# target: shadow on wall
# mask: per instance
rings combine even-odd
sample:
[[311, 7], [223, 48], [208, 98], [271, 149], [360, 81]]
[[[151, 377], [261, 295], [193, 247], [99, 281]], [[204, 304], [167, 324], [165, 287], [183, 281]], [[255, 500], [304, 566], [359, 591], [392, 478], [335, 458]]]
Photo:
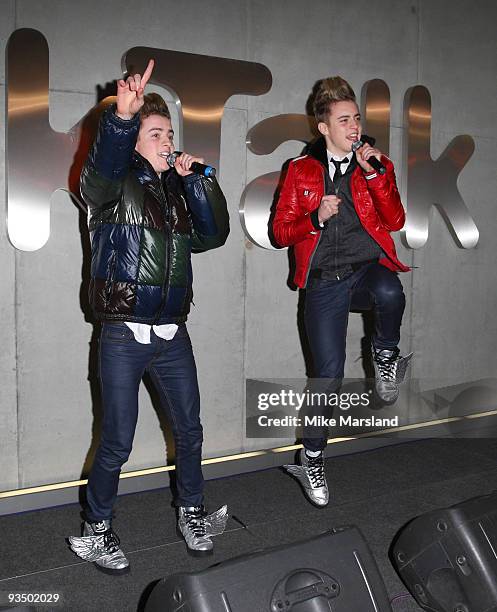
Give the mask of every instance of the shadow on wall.
[[[85, 321], [92, 324], [93, 328], [92, 334], [89, 344], [87, 379], [90, 387], [93, 417], [91, 441], [81, 470], [80, 479], [87, 479], [100, 441], [103, 412], [98, 371], [98, 358], [101, 323], [94, 318], [88, 299], [88, 292], [91, 270], [91, 246], [87, 223], [87, 208], [83, 201], [73, 194], [80, 194], [80, 188], [79, 184], [81, 172], [97, 132], [100, 117], [104, 110], [115, 102], [116, 81], [107, 83], [104, 87], [97, 86], [97, 103], [83, 119], [81, 123], [80, 140], [69, 172], [68, 183], [72, 201], [77, 209], [79, 217], [79, 227], [82, 255], [81, 281], [79, 298], [81, 310]], [[164, 439], [166, 449], [167, 465], [173, 464], [175, 455], [173, 438], [168, 420], [161, 406], [159, 396], [147, 374], [144, 378], [145, 386], [150, 395], [153, 407], [156, 413]], [[85, 495], [85, 487], [80, 488], [80, 501], [84, 505]], [[175, 473], [169, 473], [173, 492], [175, 488]]]

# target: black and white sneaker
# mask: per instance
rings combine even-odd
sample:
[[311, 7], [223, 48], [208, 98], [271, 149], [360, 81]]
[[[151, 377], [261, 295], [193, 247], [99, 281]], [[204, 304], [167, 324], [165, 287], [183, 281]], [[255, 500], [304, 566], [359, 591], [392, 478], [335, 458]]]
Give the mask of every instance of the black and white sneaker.
[[84, 522], [83, 533], [83, 537], [76, 537], [72, 536], [68, 538], [71, 550], [76, 553], [77, 556], [86, 561], [95, 563], [96, 568], [106, 573], [116, 575], [128, 573], [130, 570], [128, 561], [120, 547], [120, 541], [118, 537], [112, 529], [110, 520], [104, 520], [94, 523]]
[[187, 550], [190, 555], [198, 557], [212, 554], [213, 548], [212, 537], [223, 533], [228, 519], [227, 507], [226, 504], [208, 516], [203, 506], [189, 507], [178, 507], [178, 529], [180, 533], [185, 539]]
[[326, 506], [329, 502], [329, 491], [325, 474], [323, 453], [316, 457], [311, 457], [307, 455], [304, 448], [300, 452], [300, 465], [284, 465], [283, 467], [293, 476], [298, 480], [301, 485], [306, 496], [313, 505], [321, 508]]
[[372, 351], [375, 374], [375, 386], [378, 397], [384, 402], [388, 404], [393, 404], [397, 399], [399, 395], [399, 388], [404, 379], [409, 362], [413, 355], [412, 351], [408, 356], [400, 356], [398, 347], [392, 350], [382, 349], [376, 349], [372, 344]]

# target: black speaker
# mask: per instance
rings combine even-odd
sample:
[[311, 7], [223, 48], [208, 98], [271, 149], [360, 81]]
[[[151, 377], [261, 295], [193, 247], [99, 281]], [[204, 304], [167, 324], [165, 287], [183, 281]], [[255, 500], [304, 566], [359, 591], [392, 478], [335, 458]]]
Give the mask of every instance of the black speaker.
[[144, 612], [392, 612], [383, 581], [370, 551], [358, 528], [346, 527], [332, 530], [309, 540], [250, 554], [235, 558], [195, 573], [178, 573], [160, 581], [152, 591]]
[[435, 612], [497, 612], [497, 491], [489, 495], [471, 499], [452, 507], [435, 510], [414, 519], [399, 532], [391, 548], [392, 561], [400, 576], [415, 599], [423, 609]]

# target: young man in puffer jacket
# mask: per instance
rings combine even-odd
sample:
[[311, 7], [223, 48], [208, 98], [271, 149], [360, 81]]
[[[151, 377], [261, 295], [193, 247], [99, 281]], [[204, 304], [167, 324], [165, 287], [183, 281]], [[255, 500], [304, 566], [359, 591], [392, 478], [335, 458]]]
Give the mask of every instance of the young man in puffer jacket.
[[174, 150], [170, 116], [166, 103], [158, 94], [143, 95], [153, 69], [152, 59], [145, 72], [118, 82], [117, 105], [104, 112], [95, 142], [82, 172], [81, 191], [88, 208], [92, 249], [90, 301], [95, 317], [103, 322], [100, 342], [99, 367], [104, 414], [101, 439], [88, 480], [83, 537], [69, 537], [71, 549], [82, 558], [95, 563], [98, 569], [113, 574], [129, 572], [129, 566], [111, 522], [121, 468], [130, 455], [138, 413], [138, 388], [143, 375], [148, 371], [160, 396], [163, 408], [168, 412], [175, 440], [178, 523], [189, 553], [198, 556], [213, 553], [212, 536], [223, 532], [227, 519], [226, 506], [208, 516], [203, 505], [203, 478], [201, 468], [202, 428], [199, 415], [200, 405], [196, 368], [189, 336], [185, 325], [192, 298], [191, 252], [216, 248], [225, 244], [229, 231], [229, 218], [225, 199], [215, 178], [205, 178], [190, 171], [191, 163], [204, 161], [183, 153], [173, 161], [167, 158]]
[[[305, 324], [315, 368], [313, 376], [320, 379], [330, 379], [328, 389], [337, 392], [344, 375], [346, 333], [350, 309], [374, 309], [375, 325], [372, 348], [377, 394], [386, 403], [395, 403], [411, 355], [401, 358], [398, 348], [405, 298], [397, 273], [410, 270], [398, 260], [390, 232], [401, 230], [405, 217], [396, 184], [393, 163], [364, 138], [361, 144], [361, 119], [352, 88], [342, 77], [331, 77], [317, 82], [314, 92], [314, 112], [321, 136], [310, 148], [309, 153], [290, 162], [278, 202], [273, 223], [274, 236], [281, 246], [294, 246], [296, 269], [294, 281], [299, 288], [306, 288], [305, 305]], [[304, 430], [300, 465], [285, 466], [300, 482], [308, 499], [317, 507], [328, 505], [329, 493], [324, 471], [323, 452], [327, 443], [327, 428], [310, 427]], [[375, 171], [370, 162], [374, 158], [382, 162], [381, 171]], [[310, 406], [308, 415], [312, 415], [319, 407]]]

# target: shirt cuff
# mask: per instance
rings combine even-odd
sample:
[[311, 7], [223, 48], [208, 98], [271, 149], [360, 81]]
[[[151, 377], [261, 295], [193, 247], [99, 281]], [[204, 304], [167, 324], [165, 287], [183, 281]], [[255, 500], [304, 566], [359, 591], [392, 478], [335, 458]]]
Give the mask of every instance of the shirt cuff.
[[322, 223], [319, 222], [318, 215], [318, 210], [320, 209], [316, 208], [310, 215], [311, 221], [315, 229], [320, 231], [324, 229], [326, 222]]

